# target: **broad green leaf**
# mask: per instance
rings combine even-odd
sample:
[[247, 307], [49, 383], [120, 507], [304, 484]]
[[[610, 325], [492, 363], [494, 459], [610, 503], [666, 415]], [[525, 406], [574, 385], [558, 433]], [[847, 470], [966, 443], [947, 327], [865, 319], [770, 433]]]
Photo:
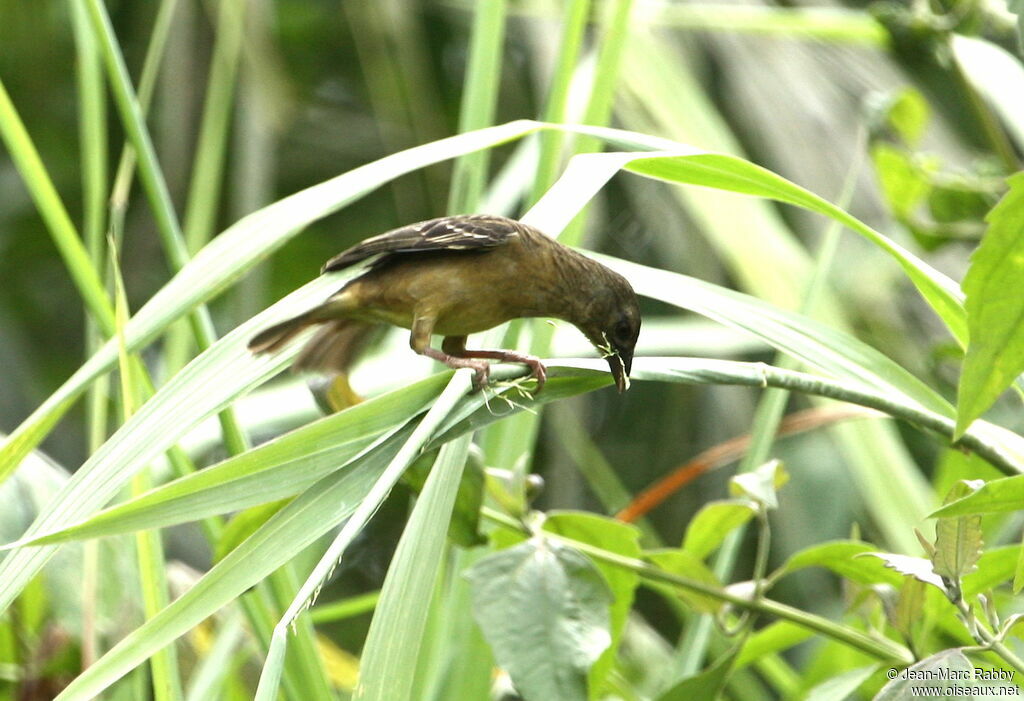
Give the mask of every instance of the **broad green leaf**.
[[[685, 550], [677, 549], [660, 549], [646, 552], [644, 558], [663, 570], [718, 588], [723, 587], [720, 581], [704, 562]], [[696, 610], [705, 613], [716, 613], [722, 606], [721, 600], [695, 592], [672, 586], [646, 581], [647, 586], [660, 590], [667, 596], [679, 598]]]
[[1019, 293], [1024, 287], [1024, 173], [1018, 173], [1006, 179], [1010, 189], [987, 217], [989, 227], [973, 256], [962, 286], [967, 296], [966, 305], [969, 340], [959, 385], [957, 412], [957, 436], [961, 435], [1024, 370], [1024, 295]]
[[733, 496], [747, 498], [761, 505], [767, 509], [774, 509], [778, 507], [777, 492], [788, 480], [789, 476], [779, 460], [772, 460], [749, 472], [736, 475], [730, 479], [729, 489]]
[[[544, 531], [556, 533], [577, 541], [583, 542], [631, 559], [639, 559], [641, 555], [640, 532], [636, 527], [605, 517], [583, 512], [565, 512], [556, 511], [548, 513], [542, 527]], [[636, 571], [595, 560], [597, 567], [610, 587], [612, 602], [610, 609], [610, 623], [611, 643], [591, 668], [588, 677], [588, 686], [591, 699], [602, 698], [605, 681], [612, 669], [621, 639], [640, 579]]]
[[878, 549], [869, 544], [855, 541], [831, 541], [811, 546], [791, 556], [782, 569], [783, 573], [788, 574], [807, 567], [825, 567], [845, 578], [864, 585], [886, 583], [896, 587], [900, 586], [902, 578], [890, 570], [886, 569], [881, 562], [872, 558], [858, 557], [864, 554], [872, 554]]
[[707, 668], [696, 675], [682, 680], [657, 697], [657, 701], [690, 701], [696, 699], [705, 699], [709, 701], [718, 699], [733, 669], [741, 646], [737, 646], [721, 656]]
[[[1019, 49], [1016, 54], [993, 41], [976, 36], [953, 32], [950, 36], [950, 42], [956, 61], [973, 87], [983, 99], [987, 108], [993, 110], [1000, 118], [1000, 125], [1011, 134], [1019, 147], [1024, 143], [1024, 68], [1019, 57]], [[1017, 13], [1018, 41], [1024, 25], [1024, 5], [1018, 0], [1012, 0], [1007, 6]]]
[[858, 688], [863, 684], [877, 671], [878, 667], [873, 665], [855, 669], [839, 674], [812, 688], [806, 696], [805, 701], [844, 701], [854, 697]]
[[569, 547], [539, 537], [508, 549], [497, 552], [476, 563], [467, 575], [472, 585], [473, 613], [495, 655], [498, 664], [508, 672], [515, 686], [527, 701], [558, 699], [562, 701], [584, 701], [588, 698], [587, 675], [591, 666], [610, 644], [609, 613], [612, 595], [600, 572], [586, 557]]
[[916, 632], [920, 625], [923, 615], [926, 591], [926, 584], [915, 577], [905, 577], [903, 583], [900, 588], [895, 606], [887, 611], [891, 625], [903, 635], [904, 639], [911, 641], [916, 639]]
[[1024, 474], [1013, 477], [1000, 478], [986, 482], [978, 488], [957, 499], [950, 500], [930, 515], [931, 517], [944, 518], [962, 516], [1016, 511], [1024, 509]]
[[909, 216], [928, 193], [928, 184], [914, 168], [907, 153], [895, 146], [882, 142], [872, 147], [871, 154], [874, 161], [882, 191], [895, 215], [901, 218]]
[[[974, 666], [959, 648], [944, 650], [917, 663], [904, 670], [898, 670], [890, 682], [874, 697], [874, 701], [902, 701], [917, 695], [912, 692], [912, 687], [929, 686], [934, 683], [923, 680], [961, 679], [963, 685], [989, 685], [974, 679]], [[940, 685], [948, 686], [947, 682]]]
[[977, 568], [962, 578], [962, 590], [965, 597], [970, 597], [980, 593], [984, 593], [1009, 581], [1014, 577], [1014, 573], [1021, 549], [1019, 545], [1014, 544], [989, 549], [982, 553], [977, 563]]
[[785, 620], [780, 620], [769, 624], [751, 634], [746, 640], [736, 662], [736, 668], [744, 667], [764, 657], [790, 649], [814, 636], [814, 632], [806, 628]]
[[[982, 550], [983, 535], [980, 515], [940, 517], [936, 526], [935, 552], [931, 557], [935, 573], [951, 581], [959, 582], [960, 578], [974, 569]], [[951, 490], [946, 498], [946, 502], [957, 500], [978, 489], [981, 481], [960, 481]]]
[[756, 509], [750, 502], [742, 500], [724, 500], [708, 502], [695, 514], [688, 525], [683, 539], [682, 548], [701, 560], [705, 558], [718, 547], [728, 534], [751, 519], [756, 514]]
[[934, 586], [945, 593], [947, 589], [941, 577], [936, 573], [930, 560], [924, 558], [891, 553], [870, 552], [857, 559], [868, 561], [879, 560], [888, 568], [902, 575], [913, 577], [922, 582]]
[[904, 142], [911, 146], [916, 146], [923, 134], [930, 118], [930, 109], [926, 100], [918, 90], [911, 88], [907, 88], [900, 91], [891, 102], [887, 111], [886, 118], [887, 124], [898, 133]]

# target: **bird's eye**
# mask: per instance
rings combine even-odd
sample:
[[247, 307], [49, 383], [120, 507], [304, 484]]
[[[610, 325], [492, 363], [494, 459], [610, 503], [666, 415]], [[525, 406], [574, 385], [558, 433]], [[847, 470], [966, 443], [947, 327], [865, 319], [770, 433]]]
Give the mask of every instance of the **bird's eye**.
[[613, 331], [616, 340], [625, 341], [630, 341], [632, 330], [631, 326], [627, 320], [623, 319], [617, 323]]

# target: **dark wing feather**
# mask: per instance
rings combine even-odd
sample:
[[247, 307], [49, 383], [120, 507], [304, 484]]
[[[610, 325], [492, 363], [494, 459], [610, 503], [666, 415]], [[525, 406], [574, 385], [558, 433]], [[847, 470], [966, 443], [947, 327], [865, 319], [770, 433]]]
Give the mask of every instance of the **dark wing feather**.
[[445, 250], [477, 250], [501, 246], [524, 231], [523, 226], [513, 219], [490, 215], [461, 215], [434, 219], [402, 227], [365, 240], [331, 259], [324, 266], [322, 272], [340, 270], [375, 256]]

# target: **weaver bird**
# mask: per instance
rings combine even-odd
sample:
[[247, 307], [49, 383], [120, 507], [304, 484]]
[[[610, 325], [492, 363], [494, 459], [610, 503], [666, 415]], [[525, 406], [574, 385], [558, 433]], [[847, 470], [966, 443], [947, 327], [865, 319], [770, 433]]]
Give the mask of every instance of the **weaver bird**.
[[[510, 350], [467, 350], [466, 335], [483, 331], [515, 318], [549, 317], [571, 322], [605, 355], [619, 392], [625, 391], [641, 320], [636, 294], [625, 278], [537, 230], [510, 218], [490, 215], [467, 215], [438, 218], [406, 226], [367, 239], [331, 259], [323, 266], [323, 273], [341, 270], [370, 259], [368, 269], [310, 311], [266, 329], [250, 340], [249, 349], [255, 353], [274, 352], [305, 328], [319, 324], [322, 328], [309, 340], [293, 366], [298, 370], [345, 371], [368, 324], [387, 323], [410, 329], [412, 350], [454, 368], [471, 368], [475, 371], [474, 386], [479, 390], [489, 379], [489, 360], [526, 364], [542, 389], [546, 376], [545, 366], [537, 357]], [[444, 337], [440, 351], [430, 346], [433, 333]]]

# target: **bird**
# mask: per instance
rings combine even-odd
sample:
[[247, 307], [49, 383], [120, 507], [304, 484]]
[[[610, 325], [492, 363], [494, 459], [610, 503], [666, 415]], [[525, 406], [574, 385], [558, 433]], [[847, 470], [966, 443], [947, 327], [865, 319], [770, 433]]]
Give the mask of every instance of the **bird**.
[[[328, 260], [322, 268], [322, 275], [367, 262], [367, 269], [314, 308], [264, 330], [252, 338], [247, 347], [255, 354], [275, 352], [309, 326], [320, 326], [293, 363], [294, 370], [344, 373], [373, 325], [389, 324], [409, 329], [411, 350], [455, 368], [471, 368], [474, 372], [473, 388], [479, 390], [489, 382], [489, 359], [528, 366], [540, 392], [546, 380], [546, 368], [539, 358], [514, 350], [467, 350], [467, 336], [517, 318], [544, 317], [563, 320], [576, 326], [606, 359], [619, 393], [626, 391], [641, 320], [637, 296], [626, 278], [531, 226], [504, 216], [476, 214], [441, 217], [411, 224], [368, 238]], [[439, 351], [431, 345], [432, 335], [444, 337]]]

